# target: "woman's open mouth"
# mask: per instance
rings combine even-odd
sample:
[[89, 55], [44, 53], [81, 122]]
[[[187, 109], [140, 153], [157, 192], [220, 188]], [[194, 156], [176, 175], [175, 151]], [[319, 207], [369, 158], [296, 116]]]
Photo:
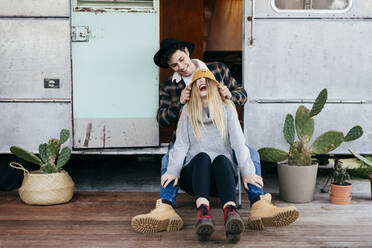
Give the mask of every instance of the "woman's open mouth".
[[207, 89], [207, 88], [206, 84], [200, 84], [199, 86], [199, 90], [200, 92], [208, 90]]

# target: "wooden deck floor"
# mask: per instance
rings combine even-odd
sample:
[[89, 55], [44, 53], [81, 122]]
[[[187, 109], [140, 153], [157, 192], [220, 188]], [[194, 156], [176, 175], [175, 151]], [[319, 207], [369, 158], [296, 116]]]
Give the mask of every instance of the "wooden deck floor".
[[[67, 204], [51, 206], [31, 206], [23, 204], [16, 193], [0, 193], [0, 247], [106, 247], [242, 247], [372, 247], [372, 202], [369, 195], [365, 194], [353, 196], [352, 204], [343, 206], [329, 204], [328, 194], [320, 194], [316, 196], [313, 202], [305, 204], [295, 204], [300, 211], [300, 218], [293, 224], [287, 227], [275, 228], [268, 228], [263, 231], [246, 230], [243, 234], [240, 243], [233, 245], [226, 243], [223, 225], [223, 217], [217, 200], [213, 200], [214, 207], [212, 211], [217, 227], [211, 241], [206, 243], [200, 243], [196, 238], [193, 227], [196, 219], [196, 212], [193, 206], [192, 198], [184, 194], [179, 195], [176, 209], [186, 223], [181, 231], [169, 233], [165, 232], [150, 235], [146, 235], [135, 232], [130, 225], [131, 217], [137, 214], [144, 213], [152, 209], [158, 194], [154, 193], [76, 193], [72, 201]], [[247, 200], [244, 200], [241, 213], [246, 219], [249, 211]], [[288, 205], [274, 196], [274, 203], [280, 206]]]

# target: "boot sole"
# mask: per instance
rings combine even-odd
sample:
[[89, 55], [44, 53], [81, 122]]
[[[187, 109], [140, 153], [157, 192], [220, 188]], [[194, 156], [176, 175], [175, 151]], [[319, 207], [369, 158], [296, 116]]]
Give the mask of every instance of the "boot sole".
[[244, 230], [244, 224], [241, 218], [237, 216], [231, 216], [227, 221], [225, 225], [226, 235], [226, 240], [230, 243], [235, 243], [239, 241], [240, 241], [240, 235]]
[[142, 233], [149, 234], [164, 231], [170, 232], [175, 231], [177, 231], [181, 229], [183, 225], [183, 223], [182, 219], [178, 218], [169, 218], [164, 220], [160, 220], [155, 218], [149, 217], [142, 217], [144, 218], [140, 218], [132, 219], [131, 224], [133, 228], [137, 231]]
[[196, 227], [196, 233], [198, 237], [199, 241], [206, 241], [210, 240], [211, 235], [214, 231], [215, 230], [214, 225], [212, 221], [208, 219], [204, 219], [206, 220], [202, 220]]
[[298, 219], [299, 215], [299, 211], [297, 210], [290, 210], [290, 211], [279, 213], [278, 214], [273, 216], [274, 217], [249, 217], [248, 220], [248, 226], [250, 229], [259, 230], [263, 230], [265, 226], [266, 227], [277, 227], [286, 226], [294, 222]]

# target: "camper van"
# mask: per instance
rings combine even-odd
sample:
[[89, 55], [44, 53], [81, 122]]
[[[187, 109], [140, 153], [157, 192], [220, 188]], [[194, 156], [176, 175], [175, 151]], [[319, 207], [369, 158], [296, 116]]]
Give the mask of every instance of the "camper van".
[[159, 84], [171, 74], [170, 70], [160, 70], [152, 61], [162, 39], [170, 37], [194, 42], [197, 46], [191, 57], [211, 61], [223, 62], [229, 67], [235, 78], [242, 82], [248, 94], [248, 103], [239, 111], [247, 143], [256, 149], [266, 146], [288, 149], [282, 134], [282, 126], [287, 113], [294, 113], [299, 104], [312, 104], [320, 89], [327, 88], [329, 96], [327, 105], [316, 121], [315, 136], [332, 129], [346, 132], [353, 126], [358, 124], [364, 128], [364, 137], [352, 143], [340, 146], [334, 153], [348, 153], [348, 148], [360, 153], [372, 153], [372, 47], [370, 43], [372, 39], [372, 1], [359, 0], [132, 0], [1, 0], [0, 5], [0, 107], [1, 122], [0, 135], [0, 153], [7, 154], [10, 146], [16, 144], [36, 153], [38, 145], [51, 137], [57, 137], [62, 127], [71, 130], [73, 134], [68, 143], [76, 154], [164, 154], [171, 139], [172, 128], [159, 128], [156, 118], [159, 99]]

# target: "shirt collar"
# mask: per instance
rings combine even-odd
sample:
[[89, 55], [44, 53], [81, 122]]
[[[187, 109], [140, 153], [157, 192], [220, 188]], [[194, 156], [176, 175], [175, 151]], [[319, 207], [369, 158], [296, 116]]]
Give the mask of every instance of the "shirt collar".
[[[185, 84], [188, 85], [191, 83], [192, 78], [193, 74], [191, 76], [187, 77], [182, 77], [178, 72], [174, 72], [172, 78], [172, 82], [175, 81], [178, 83], [183, 79], [184, 79]], [[191, 59], [192, 63], [194, 63], [196, 67], [196, 71], [200, 69], [208, 69], [207, 65], [202, 61], [198, 59]]]

